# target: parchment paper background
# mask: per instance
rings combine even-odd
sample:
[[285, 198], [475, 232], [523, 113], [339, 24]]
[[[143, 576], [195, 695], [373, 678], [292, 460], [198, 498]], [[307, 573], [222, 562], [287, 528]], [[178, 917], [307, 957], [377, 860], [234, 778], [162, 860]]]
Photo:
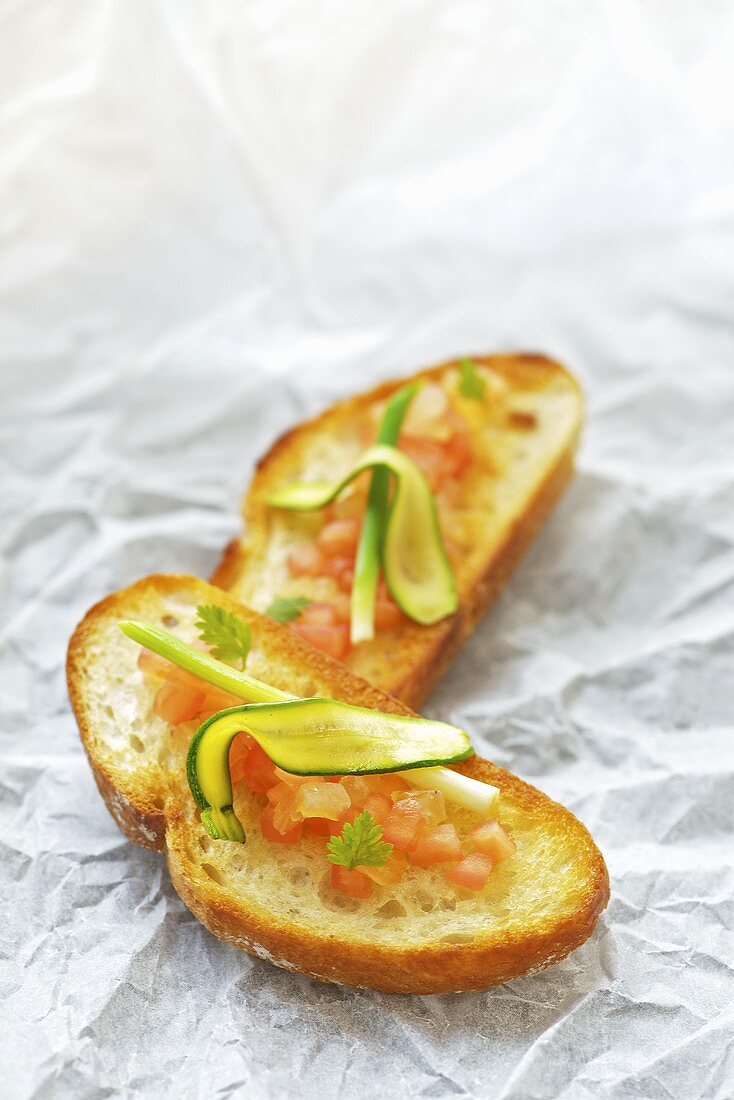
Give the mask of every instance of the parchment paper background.
[[[0, 1093], [14, 1100], [73, 1098], [335, 1097], [688, 1098], [732, 1097], [732, 911], [734, 531], [734, 6], [726, 0], [540, 0], [191, 3], [187, 0], [6, 0], [0, 4], [0, 417], [2, 660]], [[486, 993], [434, 998], [391, 997], [321, 985], [252, 960], [208, 936], [176, 898], [158, 855], [136, 850], [119, 835], [95, 791], [66, 701], [63, 666], [66, 637], [91, 601], [151, 570], [209, 572], [237, 525], [236, 505], [257, 456], [283, 428], [344, 392], [449, 355], [496, 347], [540, 348], [565, 360], [580, 374], [589, 404], [578, 479], [495, 609], [430, 702], [430, 713], [466, 724], [482, 751], [574, 808], [602, 846], [612, 875], [612, 901], [591, 942], [554, 970]]]

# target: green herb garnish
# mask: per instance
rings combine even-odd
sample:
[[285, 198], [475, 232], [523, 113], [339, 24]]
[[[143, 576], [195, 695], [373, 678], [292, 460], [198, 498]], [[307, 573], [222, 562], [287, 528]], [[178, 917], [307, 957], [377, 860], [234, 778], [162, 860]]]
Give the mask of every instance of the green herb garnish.
[[198, 605], [197, 610], [197, 619], [195, 624], [201, 640], [209, 647], [213, 655], [219, 659], [228, 662], [240, 661], [243, 669], [249, 653], [251, 642], [251, 629], [249, 624], [234, 614], [216, 605]]
[[313, 601], [308, 598], [300, 596], [293, 597], [283, 597], [275, 599], [265, 611], [265, 615], [275, 621], [284, 624], [290, 623], [299, 618], [302, 613]]
[[346, 867], [350, 871], [359, 865], [376, 867], [383, 866], [387, 861], [393, 850], [393, 845], [382, 841], [382, 830], [369, 812], [364, 811], [355, 818], [354, 824], [345, 823], [341, 836], [333, 836], [328, 843], [328, 858], [332, 863]]
[[479, 374], [476, 364], [472, 359], [463, 359], [460, 364], [460, 376], [457, 387], [459, 393], [466, 398], [481, 401], [485, 399], [487, 386], [486, 379]]

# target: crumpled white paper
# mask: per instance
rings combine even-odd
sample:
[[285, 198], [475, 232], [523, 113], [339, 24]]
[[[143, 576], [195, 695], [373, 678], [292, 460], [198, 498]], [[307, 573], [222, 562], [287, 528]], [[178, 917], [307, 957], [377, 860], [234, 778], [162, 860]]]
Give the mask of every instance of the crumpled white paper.
[[[0, 541], [2, 767], [0, 771], [2, 1091], [10, 1100], [231, 1097], [311, 1097], [688, 1098], [732, 1096], [732, 933], [734, 454], [734, 29], [728, 0], [700, 4], [565, 0], [555, 2], [226, 3], [17, 1], [0, 7]], [[589, 403], [578, 478], [505, 593], [430, 701], [430, 713], [466, 724], [482, 751], [569, 805], [589, 826], [610, 864], [613, 898], [592, 940], [554, 970], [484, 993], [421, 999], [324, 986], [249, 958], [206, 934], [174, 894], [160, 857], [134, 848], [118, 834], [94, 787], [65, 697], [65, 639], [92, 601], [151, 570], [211, 572], [222, 544], [237, 531], [236, 505], [257, 457], [283, 428], [341, 394], [452, 354], [499, 347], [533, 347], [565, 359], [580, 375]]]

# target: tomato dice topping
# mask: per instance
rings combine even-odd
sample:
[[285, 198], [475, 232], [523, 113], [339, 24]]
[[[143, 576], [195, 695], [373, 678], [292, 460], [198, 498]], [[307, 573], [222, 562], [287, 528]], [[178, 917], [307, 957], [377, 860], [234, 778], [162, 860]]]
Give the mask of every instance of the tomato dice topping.
[[373, 791], [384, 794], [390, 799], [394, 791], [404, 791], [409, 789], [409, 785], [398, 773], [387, 773], [377, 774], [372, 777], [373, 781]]
[[341, 834], [345, 823], [354, 824], [359, 812], [356, 808], [349, 807], [338, 820], [330, 822], [330, 835], [335, 836]]
[[495, 863], [507, 858], [515, 853], [518, 848], [497, 820], [488, 820], [472, 830], [472, 839], [477, 850], [486, 855]]
[[172, 667], [170, 662], [146, 649], [144, 647], [138, 655], [137, 664], [138, 668], [144, 673], [162, 679], [166, 678], [168, 670]]
[[303, 821], [304, 831], [310, 834], [329, 837], [332, 835], [331, 828], [333, 823], [327, 819], [323, 818], [308, 818]]
[[303, 818], [316, 817], [336, 821], [349, 809], [349, 796], [341, 783], [330, 783], [322, 781], [310, 781], [300, 785], [294, 793], [294, 811]]
[[157, 691], [153, 704], [153, 713], [170, 724], [175, 725], [192, 720], [198, 713], [204, 701], [205, 692], [201, 689], [165, 682]]
[[263, 794], [276, 783], [275, 767], [263, 749], [253, 740], [245, 761], [242, 777], [250, 790], [257, 794]]
[[286, 831], [279, 830], [274, 823], [274, 808], [272, 804], [268, 804], [262, 812], [260, 820], [262, 834], [265, 839], [278, 843], [291, 845], [300, 841], [303, 831], [303, 823], [299, 821]]
[[473, 456], [470, 439], [468, 433], [460, 431], [454, 433], [445, 448], [446, 456], [446, 468], [447, 476], [456, 478], [461, 475], [470, 464]]
[[379, 885], [393, 885], [399, 882], [407, 868], [407, 858], [403, 852], [394, 849], [383, 866], [360, 866], [361, 871]]
[[360, 521], [355, 517], [350, 518], [336, 519], [326, 523], [318, 536], [317, 544], [326, 556], [344, 555], [349, 556], [355, 553], [359, 538], [360, 530]]
[[324, 566], [322, 572], [326, 575], [332, 576], [336, 581], [337, 585], [345, 592], [351, 592], [354, 572], [354, 557], [339, 555], [325, 560]]
[[294, 793], [294, 789], [286, 783], [280, 782], [266, 791], [266, 796], [269, 802], [275, 806], [281, 803], [287, 799], [292, 803]]
[[455, 885], [472, 890], [480, 890], [484, 888], [492, 870], [493, 864], [491, 859], [486, 855], [480, 852], [473, 852], [458, 863], [447, 875], [448, 880]]
[[364, 803], [364, 810], [370, 813], [377, 824], [383, 825], [393, 807], [393, 804], [390, 798], [384, 794], [377, 792], [373, 792], [367, 797]]
[[405, 797], [395, 805], [388, 815], [382, 827], [383, 831], [383, 840], [392, 844], [397, 849], [403, 851], [410, 851], [416, 846], [420, 832], [425, 823], [425, 819], [420, 804], [416, 799]]
[[338, 591], [331, 600], [331, 605], [334, 611], [334, 621], [338, 624], [349, 624], [351, 616], [350, 596], [344, 592]]
[[332, 865], [331, 876], [332, 887], [336, 890], [347, 895], [361, 900], [369, 898], [373, 892], [373, 883], [370, 878], [360, 870], [356, 869], [350, 871], [345, 867], [338, 865]]
[[297, 621], [292, 624], [293, 630], [302, 638], [321, 651], [338, 660], [342, 660], [347, 654], [349, 647], [349, 628], [345, 625], [321, 625]]
[[396, 603], [390, 598], [377, 598], [375, 608], [374, 622], [376, 630], [385, 630], [393, 628], [399, 625], [405, 621], [405, 617]]
[[394, 792], [392, 798], [398, 808], [403, 800], [409, 800], [413, 802], [417, 802], [427, 828], [431, 830], [446, 819], [445, 799], [442, 793], [436, 790], [413, 789], [408, 792]]
[[241, 781], [244, 777], [246, 769], [246, 762], [253, 739], [248, 736], [241, 734], [235, 737], [230, 748], [229, 760], [230, 774], [230, 778], [233, 783]]
[[305, 608], [300, 615], [297, 620], [301, 625], [306, 624], [313, 624], [323, 626], [331, 626], [336, 625], [336, 618], [335, 609], [332, 603], [315, 601]]
[[445, 448], [440, 442], [402, 432], [400, 437], [399, 446], [416, 464], [424, 475], [432, 491], [437, 491], [448, 472], [448, 463]]
[[242, 706], [243, 700], [218, 689], [212, 687], [206, 686], [204, 699], [200, 709], [200, 715], [202, 719], [208, 717], [216, 712], [236, 706]]
[[294, 577], [305, 576], [319, 576], [323, 571], [324, 561], [323, 556], [318, 546], [312, 543], [304, 543], [295, 547], [288, 556], [288, 566], [291, 573]]
[[437, 863], [461, 861], [462, 855], [461, 843], [455, 825], [451, 823], [445, 823], [438, 826], [430, 832], [420, 837], [411, 855], [411, 863], [417, 866], [425, 868]]
[[347, 775], [342, 778], [341, 783], [349, 796], [351, 806], [361, 810], [365, 807], [365, 803], [368, 797], [372, 792], [372, 778], [368, 776], [351, 775]]

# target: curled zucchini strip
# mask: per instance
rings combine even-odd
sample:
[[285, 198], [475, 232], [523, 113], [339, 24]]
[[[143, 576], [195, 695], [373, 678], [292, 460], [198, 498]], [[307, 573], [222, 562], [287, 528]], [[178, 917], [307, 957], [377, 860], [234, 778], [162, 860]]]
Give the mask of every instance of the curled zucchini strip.
[[[380, 467], [373, 470], [356, 558], [350, 608], [350, 639], [353, 645], [373, 638], [376, 598], [381, 565], [382, 548], [389, 500], [390, 476], [385, 468]], [[391, 398], [385, 410], [379, 429], [377, 443], [397, 446], [400, 430], [407, 410], [421, 386], [421, 382], [415, 382], [400, 390]]]
[[[182, 641], [165, 630], [141, 622], [126, 620], [117, 624], [126, 636], [182, 668], [250, 703], [274, 703], [298, 699], [244, 673], [233, 669]], [[488, 812], [500, 792], [497, 788], [444, 767], [422, 767], [414, 763], [384, 770], [408, 769], [403, 773], [407, 781], [415, 786], [440, 789], [449, 800], [476, 812]], [[202, 822], [214, 839], [244, 840], [244, 832], [233, 811], [231, 782], [229, 778], [228, 756], [232, 738], [245, 727], [239, 718], [234, 729], [224, 726], [219, 751], [224, 768], [219, 772], [219, 788], [210, 791], [213, 801], [207, 801], [202, 792], [202, 802], [194, 795], [202, 811]], [[381, 723], [383, 718], [393, 721], [397, 716], [368, 711], [374, 723]], [[466, 736], [452, 727], [443, 726], [453, 732]], [[220, 717], [232, 712], [224, 711], [212, 717]], [[471, 755], [471, 748], [467, 737], [468, 750], [464, 755]], [[188, 770], [190, 785], [192, 773]]]
[[395, 477], [395, 487], [386, 522], [383, 553], [383, 565], [386, 581], [394, 600], [410, 618], [422, 625], [430, 625], [455, 612], [458, 604], [454, 578], [443, 546], [434, 497], [420, 469], [407, 455], [393, 446], [376, 444], [366, 451], [342, 479], [334, 483], [295, 483], [284, 486], [269, 499], [272, 506], [288, 510], [309, 511], [325, 507], [358, 475], [368, 469], [384, 469]]
[[277, 767], [296, 775], [359, 775], [428, 767], [465, 760], [473, 751], [467, 733], [442, 722], [377, 712], [328, 699], [314, 698], [266, 704], [246, 705], [219, 712], [204, 722], [191, 742], [187, 760], [187, 775], [192, 795], [202, 810], [202, 821], [213, 838], [244, 841], [244, 831], [234, 812], [228, 754], [232, 741], [239, 732], [249, 732]]

